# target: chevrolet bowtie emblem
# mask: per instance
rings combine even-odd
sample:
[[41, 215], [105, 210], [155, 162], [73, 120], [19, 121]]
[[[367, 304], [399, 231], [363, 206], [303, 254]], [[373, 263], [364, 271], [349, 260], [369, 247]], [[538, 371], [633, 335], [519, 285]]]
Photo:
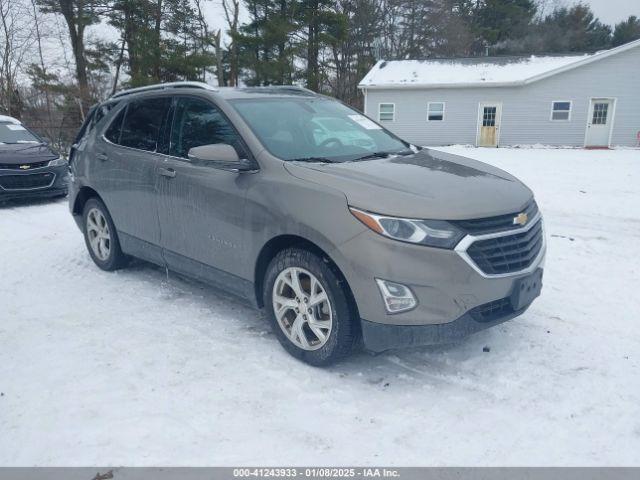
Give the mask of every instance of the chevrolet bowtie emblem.
[[520, 213], [515, 217], [513, 219], [513, 224], [516, 225], [524, 226], [527, 222], [528, 221], [528, 217], [527, 213], [522, 212], [524, 213]]
[[19, 168], [23, 170], [29, 169], [30, 167], [30, 165], [20, 165]]

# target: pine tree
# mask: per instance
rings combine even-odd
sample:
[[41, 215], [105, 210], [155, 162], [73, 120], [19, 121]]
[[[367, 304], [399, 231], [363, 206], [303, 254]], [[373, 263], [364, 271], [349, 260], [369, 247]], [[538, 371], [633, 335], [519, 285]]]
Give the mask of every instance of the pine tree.
[[476, 24], [479, 34], [486, 46], [499, 46], [502, 44], [510, 42], [525, 35], [528, 31], [537, 11], [537, 4], [532, 0], [485, 0], [476, 11]]
[[612, 42], [612, 46], [617, 46], [636, 40], [640, 39], [640, 19], [635, 16], [631, 16], [626, 20], [621, 22], [616, 25], [613, 33]]

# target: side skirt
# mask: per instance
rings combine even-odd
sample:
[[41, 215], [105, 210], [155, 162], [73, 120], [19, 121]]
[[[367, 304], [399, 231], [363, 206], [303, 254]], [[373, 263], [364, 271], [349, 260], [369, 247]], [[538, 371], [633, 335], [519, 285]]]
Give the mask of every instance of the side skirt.
[[158, 246], [122, 232], [118, 232], [122, 250], [126, 254], [166, 268], [176, 273], [202, 282], [236, 297], [244, 303], [248, 304], [254, 308], [258, 309], [253, 282], [170, 251], [163, 250]]

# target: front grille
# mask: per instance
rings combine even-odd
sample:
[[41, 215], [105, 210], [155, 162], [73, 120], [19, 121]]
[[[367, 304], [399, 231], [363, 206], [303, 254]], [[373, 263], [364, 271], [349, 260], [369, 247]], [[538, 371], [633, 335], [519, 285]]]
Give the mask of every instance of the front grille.
[[38, 174], [14, 175], [6, 175], [0, 176], [0, 187], [6, 190], [19, 190], [43, 188], [49, 187], [52, 183], [55, 177], [53, 173], [42, 173]]
[[538, 220], [534, 226], [525, 232], [482, 240], [478, 240], [471, 244], [467, 250], [467, 254], [484, 273], [490, 275], [514, 273], [526, 269], [534, 262], [543, 247], [543, 238], [542, 221]]
[[[0, 169], [13, 170], [27, 170], [44, 167], [48, 165], [49, 161], [44, 161], [42, 162], [29, 163], [21, 164], [6, 164], [0, 163]], [[28, 164], [29, 169], [23, 168], [19, 168]]]
[[510, 298], [508, 297], [502, 299], [490, 302], [479, 306], [469, 311], [469, 312], [473, 319], [479, 322], [490, 322], [504, 317], [513, 313], [514, 311]]
[[538, 207], [535, 201], [531, 201], [521, 212], [497, 216], [478, 219], [464, 220], [460, 220], [451, 222], [459, 227], [468, 234], [475, 235], [480, 235], [505, 231], [521, 228], [521, 225], [515, 224], [513, 219], [520, 213], [526, 213], [529, 219], [532, 220], [538, 212]]

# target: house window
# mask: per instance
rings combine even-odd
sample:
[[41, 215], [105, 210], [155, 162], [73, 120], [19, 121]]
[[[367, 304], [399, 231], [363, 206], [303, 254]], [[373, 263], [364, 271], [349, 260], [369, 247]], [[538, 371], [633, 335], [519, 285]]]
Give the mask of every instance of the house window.
[[483, 110], [482, 127], [495, 127], [496, 125], [497, 107], [493, 106], [485, 106]]
[[428, 104], [427, 121], [444, 121], [445, 102], [429, 102]]
[[379, 103], [379, 121], [386, 121], [393, 122], [395, 115], [395, 104], [391, 103]]
[[606, 125], [607, 121], [608, 112], [608, 108], [609, 104], [604, 102], [600, 103], [595, 103], [593, 108], [592, 123], [594, 125]]
[[552, 104], [552, 108], [551, 121], [569, 121], [570, 119], [571, 109], [572, 103], [569, 101], [553, 101]]

